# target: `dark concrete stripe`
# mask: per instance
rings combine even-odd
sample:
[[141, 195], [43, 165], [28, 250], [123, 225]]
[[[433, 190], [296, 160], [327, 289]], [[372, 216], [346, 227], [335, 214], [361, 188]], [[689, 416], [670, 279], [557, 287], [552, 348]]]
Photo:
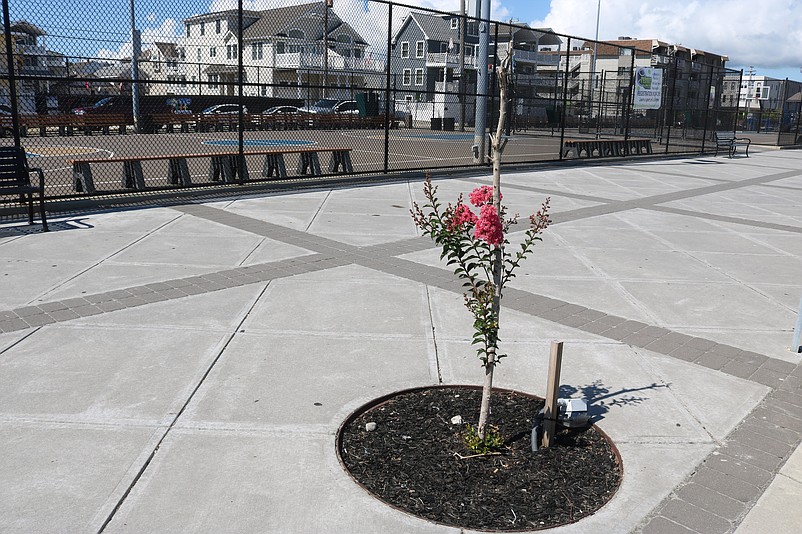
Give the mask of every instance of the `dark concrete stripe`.
[[750, 219], [719, 215], [703, 212], [664, 206], [653, 206], [647, 209], [661, 212], [670, 213], [692, 217], [754, 227], [798, 233], [802, 233], [802, 227], [779, 224]]
[[[691, 532], [706, 534], [710, 532], [728, 532], [740, 522], [766, 490], [779, 470], [802, 442], [802, 366], [787, 364], [781, 374], [785, 376], [781, 385], [767, 396], [722, 442], [672, 494], [651, 513], [638, 530], [644, 534], [666, 532], [667, 522], [684, 525]], [[691, 506], [704, 511], [695, 518], [685, 515]], [[698, 517], [713, 517], [711, 525], [697, 522]]]

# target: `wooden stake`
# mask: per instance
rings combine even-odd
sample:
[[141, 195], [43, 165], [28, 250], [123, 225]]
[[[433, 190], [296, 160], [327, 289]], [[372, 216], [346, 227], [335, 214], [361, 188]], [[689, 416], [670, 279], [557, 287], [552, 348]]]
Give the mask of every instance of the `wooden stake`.
[[557, 403], [560, 380], [561, 363], [563, 347], [563, 342], [552, 341], [551, 346], [549, 368], [544, 415], [544, 430], [542, 442], [542, 447], [546, 448], [550, 447], [553, 441], [556, 430], [556, 421], [558, 413], [558, 408]]

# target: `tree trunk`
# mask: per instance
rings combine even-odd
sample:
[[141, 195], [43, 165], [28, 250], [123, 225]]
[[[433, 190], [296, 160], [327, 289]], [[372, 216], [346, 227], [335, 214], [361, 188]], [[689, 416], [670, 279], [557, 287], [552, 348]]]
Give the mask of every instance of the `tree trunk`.
[[[499, 86], [499, 119], [495, 134], [491, 136], [491, 141], [493, 164], [493, 204], [497, 212], [501, 217], [501, 194], [500, 189], [501, 159], [507, 140], [501, 141], [506, 117], [507, 103], [507, 74], [512, 58], [513, 43], [509, 42], [508, 55], [502, 61], [497, 70], [497, 74]], [[496, 347], [488, 347], [487, 360], [483, 385], [479, 421], [477, 427], [477, 434], [480, 439], [484, 439], [490, 410], [490, 400], [492, 389], [493, 375], [496, 363]], [[493, 252], [492, 272], [494, 288], [494, 296], [492, 304], [493, 317], [499, 318], [501, 301], [501, 282], [503, 270], [503, 252], [501, 247], [497, 246]]]

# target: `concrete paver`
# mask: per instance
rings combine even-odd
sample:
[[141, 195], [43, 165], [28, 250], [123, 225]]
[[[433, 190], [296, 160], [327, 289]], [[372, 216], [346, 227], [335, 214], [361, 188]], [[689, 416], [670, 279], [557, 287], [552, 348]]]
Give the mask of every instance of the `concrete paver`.
[[[337, 427], [357, 407], [385, 393], [428, 384], [481, 382], [481, 367], [470, 344], [471, 320], [463, 305], [460, 287], [429, 240], [418, 237], [407, 210], [422, 199], [420, 180], [379, 185], [227, 198], [211, 202], [52, 217], [54, 231], [44, 235], [0, 225], [0, 523], [4, 532], [459, 532], [397, 512], [362, 491], [339, 466], [333, 446]], [[750, 158], [628, 162], [624, 165], [541, 169], [504, 175], [504, 196], [512, 212], [529, 213], [550, 193], [555, 224], [508, 288], [501, 317], [503, 348], [509, 355], [497, 370], [496, 385], [543, 395], [550, 340], [565, 340], [562, 393], [590, 398], [599, 427], [614, 439], [624, 463], [624, 480], [616, 496], [596, 514], [556, 532], [787, 532], [801, 522], [793, 502], [802, 492], [799, 444], [802, 437], [802, 355], [787, 350], [802, 286], [802, 185], [799, 181], [802, 153], [758, 151]], [[445, 201], [490, 181], [486, 173], [436, 180]]]

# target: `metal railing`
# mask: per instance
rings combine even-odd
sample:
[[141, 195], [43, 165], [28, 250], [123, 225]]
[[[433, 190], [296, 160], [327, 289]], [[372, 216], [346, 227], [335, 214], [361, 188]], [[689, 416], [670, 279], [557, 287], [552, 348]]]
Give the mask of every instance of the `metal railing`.
[[[65, 0], [56, 11], [44, 0], [3, 0], [10, 12], [2, 21], [11, 44], [0, 49], [0, 71], [8, 71], [0, 83], [0, 105], [9, 107], [12, 114], [0, 114], [0, 143], [24, 145], [35, 165], [46, 169], [50, 198], [81, 196], [71, 161], [82, 158], [152, 157], [153, 163], [142, 162], [146, 189], [177, 189], [162, 158], [174, 155], [209, 155], [233, 151], [250, 170], [251, 181], [274, 179], [252, 170], [263, 168], [258, 151], [300, 146], [347, 147], [354, 150], [354, 174], [368, 174], [487, 165], [488, 156], [474, 152], [475, 138], [484, 139], [498, 115], [496, 64], [507, 55], [508, 38], [526, 27], [487, 20], [495, 33], [488, 35], [489, 89], [476, 88], [485, 62], [475, 55], [454, 53], [479, 46], [476, 32], [460, 33], [459, 27], [477, 28], [482, 20], [380, 0], [326, 6], [324, 2], [289, 6], [284, 2], [259, 6], [260, 11], [207, 13], [207, 3], [186, 0], [149, 6], [148, 13], [132, 18], [127, 5], [114, 12], [103, 0]], [[511, 100], [505, 129], [510, 137], [504, 163], [554, 162], [565, 159], [565, 139], [649, 138], [654, 154], [700, 154], [709, 149], [713, 130], [734, 130], [747, 119], [736, 103], [722, 102], [724, 78], [741, 77], [718, 62], [666, 50], [664, 54], [619, 45], [609, 59], [575, 51], [576, 38], [541, 30], [523, 32], [544, 44], [513, 42], [515, 65], [510, 75]], [[797, 143], [800, 131], [799, 105], [791, 97], [800, 90], [788, 84], [774, 120], [779, 144]], [[124, 178], [119, 164], [97, 164], [97, 191], [115, 194], [141, 191]], [[655, 68], [662, 74], [657, 107], [640, 107], [636, 85], [643, 68]], [[335, 115], [325, 121], [304, 111], [323, 98], [357, 101], [360, 113]], [[212, 185], [207, 161], [197, 157], [190, 166], [194, 186]], [[474, 132], [478, 109], [486, 109], [487, 131]], [[131, 34], [141, 35], [141, 55], [131, 58]], [[296, 112], [274, 117], [271, 109], [279, 106], [300, 108]], [[420, 45], [421, 23], [432, 36]], [[468, 25], [452, 24], [454, 18], [467, 19]]]

